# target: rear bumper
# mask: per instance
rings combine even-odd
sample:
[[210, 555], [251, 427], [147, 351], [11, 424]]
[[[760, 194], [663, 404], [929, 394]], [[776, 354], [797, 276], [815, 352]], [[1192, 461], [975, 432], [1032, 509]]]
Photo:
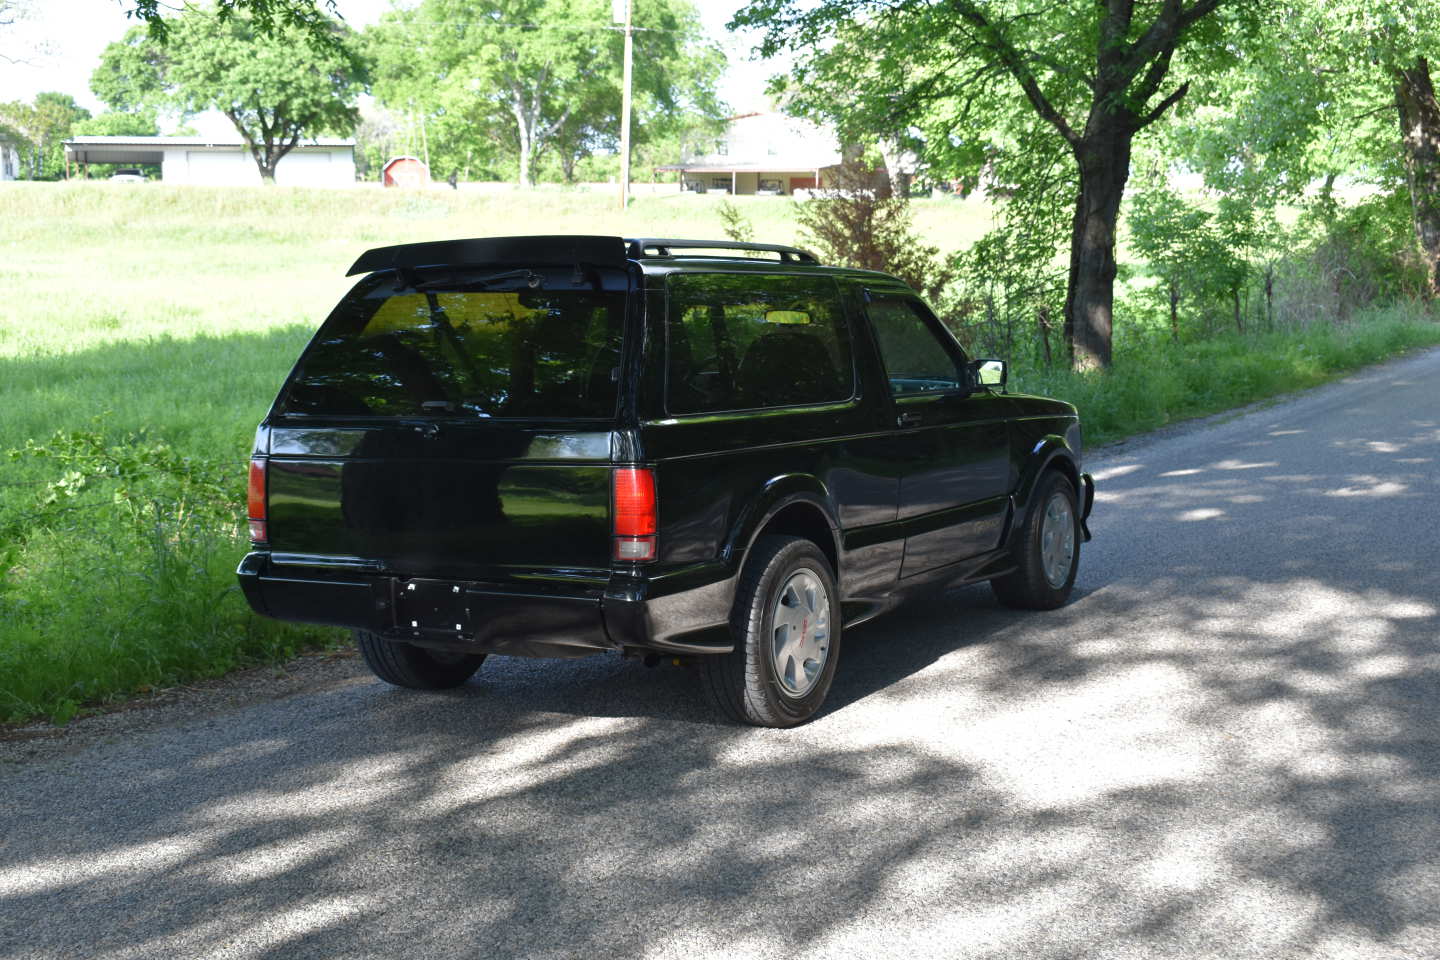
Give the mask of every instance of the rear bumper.
[[643, 581], [614, 584], [515, 585], [388, 576], [360, 570], [274, 564], [269, 553], [253, 552], [244, 557], [236, 572], [243, 594], [254, 612], [276, 619], [372, 631], [386, 637], [433, 647], [545, 657], [582, 656], [601, 651], [631, 649], [680, 654], [728, 652], [731, 648], [720, 613], [721, 636], [715, 628], [719, 584], [695, 586], [661, 597], [653, 597]]

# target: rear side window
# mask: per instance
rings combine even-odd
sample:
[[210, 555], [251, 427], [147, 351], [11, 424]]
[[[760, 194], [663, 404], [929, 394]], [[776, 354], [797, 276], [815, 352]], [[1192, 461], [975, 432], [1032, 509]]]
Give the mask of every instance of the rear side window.
[[836, 284], [828, 278], [739, 274], [678, 274], [669, 279], [666, 324], [667, 345], [667, 410], [677, 414], [760, 408], [841, 401], [852, 397], [854, 378], [848, 329]]
[[549, 418], [607, 418], [615, 415], [625, 294], [578, 291], [482, 291], [450, 290], [394, 291], [384, 284], [348, 297], [329, 318], [304, 355], [280, 403], [281, 412], [313, 415], [450, 416]]

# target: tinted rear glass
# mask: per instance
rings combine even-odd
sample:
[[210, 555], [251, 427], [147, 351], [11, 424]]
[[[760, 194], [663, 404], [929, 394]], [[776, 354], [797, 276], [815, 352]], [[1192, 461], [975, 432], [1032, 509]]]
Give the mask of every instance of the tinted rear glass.
[[393, 290], [386, 284], [353, 294], [334, 311], [308, 349], [281, 399], [280, 412], [323, 415], [454, 416], [546, 418], [612, 418], [616, 402], [625, 294], [610, 292], [525, 290], [521, 291]]
[[700, 273], [675, 275], [670, 278], [667, 317], [667, 406], [670, 413], [692, 413], [824, 403], [849, 399], [853, 394], [853, 371], [847, 325], [836, 282], [824, 277]]

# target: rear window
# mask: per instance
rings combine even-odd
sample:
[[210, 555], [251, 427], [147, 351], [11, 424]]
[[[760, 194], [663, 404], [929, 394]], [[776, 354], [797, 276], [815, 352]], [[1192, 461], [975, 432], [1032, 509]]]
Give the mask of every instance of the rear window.
[[280, 402], [282, 413], [320, 415], [443, 416], [517, 418], [609, 418], [615, 414], [625, 294], [616, 292], [453, 290], [394, 291], [385, 284], [347, 297], [326, 322], [304, 355]]
[[854, 378], [847, 324], [836, 283], [830, 278], [741, 274], [681, 274], [669, 278], [667, 318], [667, 409], [672, 413], [694, 413], [824, 403], [849, 399], [853, 394]]

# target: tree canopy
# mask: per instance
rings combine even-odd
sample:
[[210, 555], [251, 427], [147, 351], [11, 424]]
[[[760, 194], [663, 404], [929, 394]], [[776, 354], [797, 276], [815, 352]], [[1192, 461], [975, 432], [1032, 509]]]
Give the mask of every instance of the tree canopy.
[[29, 179], [57, 179], [64, 174], [63, 141], [72, 135], [75, 125], [90, 118], [90, 111], [78, 105], [73, 96], [58, 92], [40, 92], [30, 104], [17, 101], [0, 103], [0, 130], [8, 130], [29, 148], [22, 151], [22, 166], [28, 169]]
[[108, 45], [90, 83], [98, 98], [116, 110], [133, 111], [143, 108], [177, 110], [186, 115], [213, 108], [224, 114], [235, 126], [266, 182], [273, 182], [276, 165], [304, 138], [330, 133], [349, 134], [359, 120], [356, 104], [362, 78], [352, 57], [342, 46], [319, 48], [305, 44], [300, 27], [280, 25], [268, 39], [248, 17], [237, 15], [222, 17], [209, 10], [191, 9], [167, 24], [167, 42], [161, 44], [143, 27], [132, 28], [121, 41]]
[[954, 169], [982, 159], [985, 149], [998, 143], [1038, 154], [1037, 170], [1051, 169], [1046, 155], [1068, 154], [1072, 162], [1073, 203], [1070, 268], [1065, 307], [1066, 331], [1078, 367], [1110, 364], [1117, 223], [1131, 164], [1134, 138], [1185, 99], [1195, 81], [1227, 70], [1257, 26], [1258, 0], [1171, 0], [1139, 5], [1132, 0], [1063, 4], [1037, 0], [827, 0], [755, 0], [735, 17], [734, 25], [764, 29], [763, 53], [789, 49], [800, 55], [792, 89], [796, 108], [836, 123], [842, 130], [864, 129], [890, 135], [917, 128], [935, 148], [931, 160]]
[[[259, 35], [272, 40], [302, 37], [311, 47], [343, 54], [343, 49], [334, 27], [334, 21], [340, 17], [334, 0], [219, 0], [214, 0], [213, 13], [223, 21], [238, 16], [248, 19]], [[162, 0], [132, 0], [133, 6], [126, 15], [143, 22], [152, 40], [162, 45], [168, 43], [172, 19], [165, 15], [175, 8]]]
[[[441, 134], [439, 147], [454, 168], [458, 156], [514, 162], [520, 185], [531, 185], [541, 160], [550, 153], [568, 177], [576, 160], [597, 147], [612, 144], [619, 130], [623, 33], [613, 24], [608, 0], [426, 0], [413, 9], [392, 11], [366, 32], [364, 48], [374, 64], [374, 93], [390, 109], [419, 116]], [[686, 0], [636, 0], [635, 73], [637, 140], [663, 136], [697, 117], [715, 119], [722, 114], [714, 89], [724, 62], [715, 47], [702, 41], [695, 12]]]
[[1174, 128], [1166, 149], [1186, 165], [1203, 172], [1210, 187], [1239, 196], [1260, 207], [1298, 198], [1310, 183], [1343, 175], [1409, 193], [1417, 244], [1425, 260], [1430, 296], [1440, 294], [1440, 118], [1427, 53], [1440, 48], [1440, 9], [1433, 5], [1351, 0], [1322, 3], [1293, 2], [1276, 5], [1277, 28], [1257, 39], [1255, 52], [1219, 82], [1219, 95]]

